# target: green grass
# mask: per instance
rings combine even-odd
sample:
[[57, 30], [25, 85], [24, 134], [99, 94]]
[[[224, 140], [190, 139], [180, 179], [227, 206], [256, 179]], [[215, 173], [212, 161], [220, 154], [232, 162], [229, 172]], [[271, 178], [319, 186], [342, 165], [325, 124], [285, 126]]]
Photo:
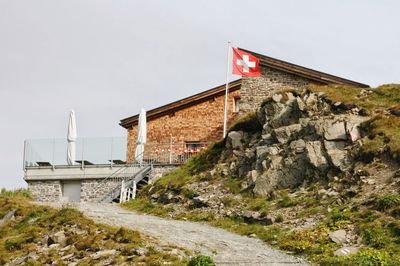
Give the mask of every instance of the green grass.
[[360, 88], [348, 86], [339, 85], [319, 86], [309, 86], [309, 90], [316, 92], [324, 92], [327, 98], [335, 102], [341, 102], [347, 104], [355, 104], [360, 107], [364, 108], [371, 112], [382, 111], [399, 104], [400, 100], [400, 84], [388, 84], [375, 88], [371, 88], [372, 92], [370, 95], [363, 97], [359, 97], [361, 90]]
[[241, 185], [241, 179], [230, 177], [226, 179], [224, 179], [224, 185], [231, 193], [235, 194], [239, 194], [241, 191], [242, 190]]
[[373, 249], [363, 249], [357, 253], [348, 257], [338, 257], [330, 256], [332, 257], [323, 258], [320, 263], [322, 265], [330, 265], [355, 266], [353, 265], [362, 266], [374, 266], [399, 265], [397, 262], [390, 259], [390, 255], [384, 251]]
[[[196, 175], [200, 173], [210, 169], [216, 164], [225, 145], [224, 141], [211, 144], [206, 150], [201, 152], [197, 155], [193, 157], [185, 164], [177, 169], [170, 172], [158, 180], [152, 185], [152, 193], [165, 191], [170, 190], [180, 193], [184, 185], [196, 181]], [[148, 193], [149, 186], [147, 186], [143, 191], [142, 189], [142, 193]]]
[[294, 199], [290, 197], [289, 197], [287, 193], [285, 193], [282, 197], [282, 198], [278, 200], [277, 205], [282, 208], [290, 207], [295, 206], [299, 204], [298, 200]]
[[271, 209], [270, 205], [271, 203], [267, 199], [259, 197], [253, 198], [247, 197], [243, 199], [246, 205], [246, 209], [259, 212], [262, 216], [266, 216], [270, 211]]
[[3, 187], [0, 191], [0, 197], [6, 197], [13, 198], [18, 197], [22, 198], [31, 199], [31, 195], [29, 191], [26, 189], [18, 189], [11, 191], [13, 190], [8, 190], [4, 188]]
[[[395, 265], [400, 259], [400, 222], [390, 214], [397, 206], [398, 194], [388, 194], [379, 198], [371, 205], [359, 205], [352, 208], [346, 208], [330, 203], [332, 209], [329, 213], [325, 211], [327, 217], [314, 228], [293, 230], [293, 231], [284, 228], [281, 223], [285, 220], [283, 215], [277, 216], [275, 224], [267, 226], [257, 223], [246, 223], [241, 217], [216, 217], [208, 211], [201, 209], [189, 209], [179, 214], [173, 218], [205, 223], [245, 236], [255, 236], [267, 243], [274, 244], [282, 250], [286, 250], [305, 257], [312, 262], [322, 265]], [[347, 229], [348, 226], [354, 226], [358, 235], [362, 237], [363, 248], [357, 254], [346, 257], [336, 257], [333, 253], [342, 246], [331, 241], [328, 233], [340, 229]], [[288, 206], [287, 191], [277, 191], [278, 198], [271, 200], [260, 198], [252, 198], [244, 197], [241, 201], [244, 205], [244, 209], [260, 212], [266, 214], [273, 212], [275, 208], [281, 208], [278, 202], [285, 202], [282, 206]], [[150, 199], [142, 199], [136, 204], [128, 206], [132, 209], [142, 211], [147, 209], [138, 205], [148, 206]], [[297, 200], [295, 204], [307, 204], [307, 195]], [[233, 199], [228, 197], [222, 201], [227, 207], [232, 203]], [[164, 206], [157, 203], [155, 207], [163, 210]], [[374, 206], [379, 206], [382, 211], [374, 210]], [[317, 204], [326, 204], [314, 202], [313, 206]], [[311, 192], [310, 197], [314, 196]]]
[[387, 152], [392, 155], [392, 157], [396, 159], [400, 159], [400, 117], [390, 116], [386, 116], [378, 115], [373, 118], [362, 125], [363, 129], [368, 133], [367, 138], [362, 147], [363, 152], [368, 155], [376, 155], [386, 151]]

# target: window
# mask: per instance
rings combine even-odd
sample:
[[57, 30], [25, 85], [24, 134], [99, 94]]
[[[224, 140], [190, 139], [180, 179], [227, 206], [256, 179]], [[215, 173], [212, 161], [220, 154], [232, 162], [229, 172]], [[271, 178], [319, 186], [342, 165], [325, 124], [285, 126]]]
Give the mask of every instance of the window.
[[233, 107], [233, 112], [235, 113], [239, 113], [240, 109], [240, 105], [239, 104], [240, 98], [234, 98]]

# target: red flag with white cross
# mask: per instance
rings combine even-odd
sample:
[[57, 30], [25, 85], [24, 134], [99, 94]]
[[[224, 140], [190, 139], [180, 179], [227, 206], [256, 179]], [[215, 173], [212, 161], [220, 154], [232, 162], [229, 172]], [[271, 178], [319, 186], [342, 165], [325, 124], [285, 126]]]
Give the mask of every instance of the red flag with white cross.
[[248, 77], [257, 77], [261, 75], [261, 73], [259, 63], [259, 59], [253, 55], [234, 47], [232, 47], [233, 49], [233, 56], [232, 73], [235, 74]]

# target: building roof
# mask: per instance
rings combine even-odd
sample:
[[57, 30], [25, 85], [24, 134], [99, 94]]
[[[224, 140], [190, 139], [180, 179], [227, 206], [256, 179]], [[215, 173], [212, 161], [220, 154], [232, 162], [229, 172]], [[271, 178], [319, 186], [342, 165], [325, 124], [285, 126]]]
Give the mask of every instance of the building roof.
[[[368, 88], [368, 85], [354, 81], [329, 74], [311, 69], [260, 54], [241, 48], [239, 49], [250, 53], [260, 59], [260, 65], [265, 67], [299, 76], [324, 84], [347, 85], [364, 88]], [[149, 121], [165, 115], [197, 104], [222, 95], [225, 93], [225, 84], [219, 86], [180, 100], [168, 104], [163, 106], [152, 109], [147, 112], [147, 120]], [[127, 129], [132, 126], [137, 125], [139, 114], [121, 120], [120, 125]], [[235, 91], [240, 89], [241, 79], [229, 83], [230, 92]]]
[[369, 87], [369, 85], [350, 80], [308, 68], [294, 64], [281, 60], [250, 51], [242, 48], [238, 48], [252, 54], [260, 59], [260, 65], [284, 72], [293, 74], [299, 76], [325, 84], [348, 85], [356, 87], [367, 88]]
[[[169, 113], [172, 113], [177, 111], [197, 104], [214, 98], [225, 94], [225, 84], [213, 88], [202, 92], [180, 100], [173, 102], [163, 106], [150, 110], [146, 114], [148, 122], [149, 121], [165, 115]], [[139, 114], [120, 120], [120, 124], [121, 126], [128, 129], [130, 126], [137, 125]], [[240, 89], [241, 79], [228, 83], [230, 93]]]

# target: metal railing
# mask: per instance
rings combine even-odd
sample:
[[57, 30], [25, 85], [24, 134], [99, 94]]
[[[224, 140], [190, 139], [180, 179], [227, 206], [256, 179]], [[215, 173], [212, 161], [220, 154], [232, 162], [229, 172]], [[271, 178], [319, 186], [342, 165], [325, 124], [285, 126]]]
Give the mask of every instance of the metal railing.
[[[100, 202], [111, 202], [119, 196], [120, 196], [120, 202], [123, 202], [130, 198], [135, 198], [136, 192], [136, 185], [150, 173], [152, 169], [152, 165], [145, 165], [133, 175], [128, 179], [121, 180], [121, 182], [101, 199]], [[128, 191], [129, 189], [131, 194], [130, 197], [127, 195]]]
[[[76, 141], [76, 165], [68, 166], [67, 161], [67, 148], [68, 144], [66, 139], [36, 139], [26, 140], [24, 144], [24, 148], [23, 169], [31, 168], [50, 167], [57, 168], [64, 167], [85, 167], [89, 166], [93, 167], [104, 166], [123, 165], [127, 163], [127, 142], [125, 137], [110, 137], [106, 138], [78, 138]], [[192, 157], [198, 154], [208, 146], [208, 142], [185, 142], [173, 143], [172, 141], [168, 143], [145, 143], [142, 164], [162, 165], [171, 164], [184, 164]], [[134, 156], [136, 147], [134, 144], [128, 152], [128, 163], [136, 163]]]
[[[143, 161], [144, 163], [156, 165], [175, 164], [183, 164], [187, 162], [190, 158], [198, 154], [202, 151], [207, 148], [208, 144], [207, 142], [197, 142], [175, 143], [149, 143], [144, 145]], [[134, 158], [134, 149], [130, 152], [132, 152]]]

